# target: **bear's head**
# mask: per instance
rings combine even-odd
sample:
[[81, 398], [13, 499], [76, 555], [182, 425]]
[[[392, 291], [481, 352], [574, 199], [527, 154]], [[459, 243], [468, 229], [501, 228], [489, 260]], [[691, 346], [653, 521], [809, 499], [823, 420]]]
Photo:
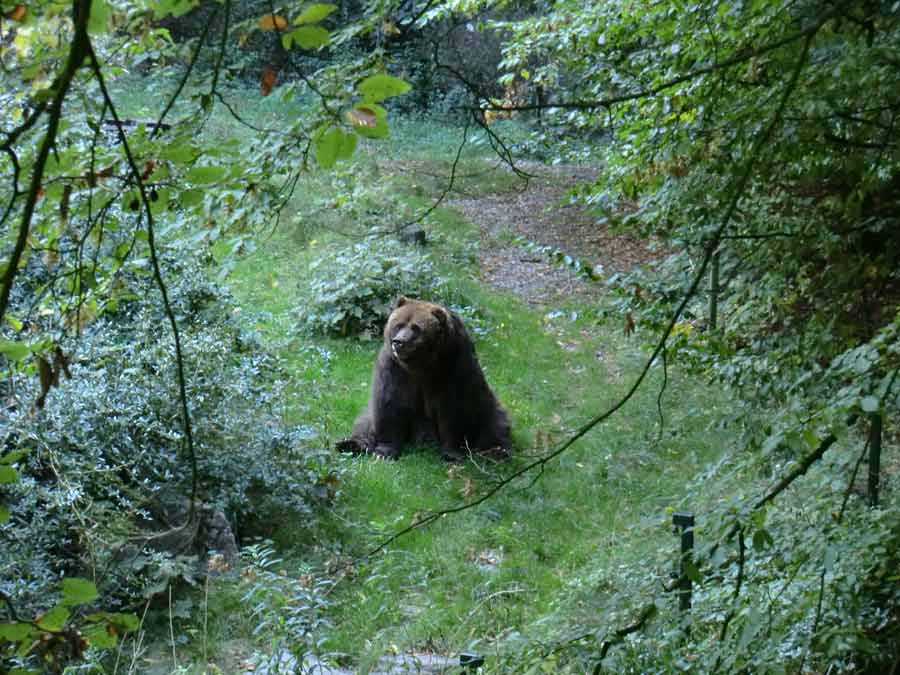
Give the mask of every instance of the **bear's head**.
[[435, 304], [400, 296], [397, 300], [384, 330], [385, 345], [390, 349], [394, 359], [402, 366], [408, 369], [421, 369], [431, 364], [440, 354], [448, 338], [452, 323], [451, 316], [445, 308]]

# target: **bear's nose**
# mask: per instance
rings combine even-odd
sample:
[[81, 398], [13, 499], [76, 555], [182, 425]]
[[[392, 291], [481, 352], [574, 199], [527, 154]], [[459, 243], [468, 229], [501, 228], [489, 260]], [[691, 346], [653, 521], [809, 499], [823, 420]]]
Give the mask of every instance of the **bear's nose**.
[[401, 347], [406, 344], [406, 340], [405, 340], [398, 338], [393, 338], [391, 341], [392, 346], [396, 349]]

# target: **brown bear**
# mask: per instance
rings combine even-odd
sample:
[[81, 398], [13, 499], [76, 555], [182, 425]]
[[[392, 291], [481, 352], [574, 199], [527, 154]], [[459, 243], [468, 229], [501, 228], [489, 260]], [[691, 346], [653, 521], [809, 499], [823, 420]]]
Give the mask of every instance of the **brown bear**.
[[458, 315], [439, 305], [402, 296], [397, 301], [384, 329], [384, 344], [375, 363], [370, 398], [367, 406], [355, 421], [351, 437], [337, 445], [343, 451], [368, 452], [395, 460], [406, 445], [437, 443], [444, 460], [460, 460], [468, 451], [505, 455], [511, 447], [509, 419], [487, 383], [477, 360], [473, 343]]

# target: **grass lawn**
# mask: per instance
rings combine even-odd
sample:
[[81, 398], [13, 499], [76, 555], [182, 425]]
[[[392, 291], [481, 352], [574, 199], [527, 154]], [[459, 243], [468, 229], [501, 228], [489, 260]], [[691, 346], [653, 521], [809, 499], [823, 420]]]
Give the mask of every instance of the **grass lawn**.
[[[670, 369], [663, 399], [664, 425], [661, 430], [657, 400], [663, 375], [660, 365], [625, 409], [586, 436], [540, 474], [513, 484], [485, 503], [406, 535], [372, 557], [361, 557], [390, 535], [429, 511], [455, 506], [474, 498], [497, 479], [548, 450], [624, 393], [646, 359], [636, 339], [624, 339], [619, 328], [595, 321], [603, 290], [595, 301], [571, 300], [536, 310], [479, 282], [474, 252], [478, 229], [449, 210], [438, 209], [429, 217], [430, 253], [441, 274], [475, 310], [479, 325], [476, 347], [490, 384], [511, 415], [518, 452], [507, 462], [448, 467], [432, 449], [410, 452], [396, 462], [334, 455], [344, 471], [338, 498], [313, 538], [301, 524], [284, 523], [275, 535], [288, 575], [305, 569], [337, 580], [329, 595], [319, 651], [363, 671], [385, 653], [410, 651], [455, 654], [468, 649], [492, 654], [519, 637], [542, 640], [565, 630], [566, 618], [584, 611], [577, 587], [596, 570], [640, 565], [649, 551], [678, 545], [669, 528], [670, 510], [680, 508], [686, 482], [719, 454], [724, 436], [711, 426], [725, 401], [709, 388]], [[310, 425], [320, 433], [317, 442], [330, 444], [348, 434], [355, 415], [366, 402], [372, 363], [380, 344], [374, 340], [319, 338], [299, 333], [294, 309], [307, 291], [309, 265], [323, 249], [341, 245], [342, 236], [310, 225], [299, 206], [294, 226], [285, 226], [236, 265], [229, 280], [248, 320], [283, 357], [291, 380], [291, 422]], [[410, 123], [390, 148], [365, 156], [353, 176], [403, 201], [412, 212], [437, 194], [439, 181], [422, 179], [447, 169], [445, 129], [433, 144]], [[490, 179], [474, 178], [468, 188], [491, 193], [510, 189], [509, 174], [489, 170]], [[327, 195], [328, 176], [314, 175], [301, 188], [304, 204]], [[477, 149], [461, 163], [461, 173], [478, 176], [487, 166]], [[402, 171], [403, 161], [414, 162], [415, 171]]]

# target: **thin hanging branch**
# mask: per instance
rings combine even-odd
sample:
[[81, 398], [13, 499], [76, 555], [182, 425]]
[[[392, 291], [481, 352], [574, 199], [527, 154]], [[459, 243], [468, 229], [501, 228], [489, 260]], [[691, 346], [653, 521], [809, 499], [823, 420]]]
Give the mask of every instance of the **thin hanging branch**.
[[426, 209], [421, 213], [412, 219], [395, 228], [398, 232], [402, 231], [420, 223], [438, 208], [453, 188], [457, 175], [457, 168], [468, 139], [470, 124], [468, 117], [465, 126], [463, 130], [462, 139], [458, 148], [453, 162], [451, 168], [449, 179], [444, 189], [435, 201]]
[[183, 353], [179, 329], [163, 278], [157, 254], [153, 213], [143, 178], [131, 149], [116, 108], [107, 88], [100, 63], [89, 40], [85, 48], [105, 103], [116, 123], [117, 132], [133, 177], [138, 187], [140, 197], [147, 220], [148, 247], [155, 281], [160, 291], [166, 316], [169, 322], [174, 341], [176, 361], [176, 370], [186, 450], [191, 464], [192, 484], [189, 514], [184, 528], [194, 524], [197, 513], [196, 505], [198, 492], [198, 464], [193, 439], [193, 433], [187, 395]]

